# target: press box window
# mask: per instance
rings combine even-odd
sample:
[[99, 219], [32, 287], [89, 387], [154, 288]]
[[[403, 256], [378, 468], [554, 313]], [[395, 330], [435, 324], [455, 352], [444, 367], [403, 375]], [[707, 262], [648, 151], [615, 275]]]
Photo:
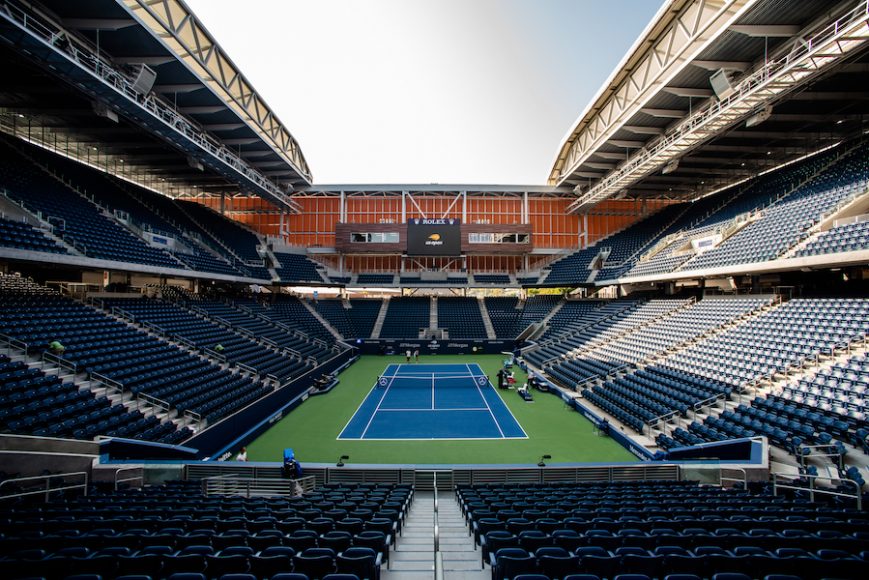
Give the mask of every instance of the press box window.
[[351, 243], [399, 243], [399, 232], [366, 232], [364, 233], [351, 233]]
[[496, 244], [500, 243], [519, 244], [529, 244], [529, 234], [525, 233], [469, 233], [469, 243], [474, 244]]

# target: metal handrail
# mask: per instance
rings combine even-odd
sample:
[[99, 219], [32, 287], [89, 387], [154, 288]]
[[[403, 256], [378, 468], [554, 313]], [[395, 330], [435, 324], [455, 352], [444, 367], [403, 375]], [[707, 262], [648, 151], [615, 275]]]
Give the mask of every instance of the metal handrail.
[[[114, 482], [114, 490], [118, 492], [119, 483], [138, 480], [141, 481], [141, 486], [144, 486], [144, 466], [128, 466], [116, 469], [113, 476]], [[126, 471], [133, 471], [138, 470], [141, 472], [138, 476], [119, 478], [119, 473]]]
[[61, 357], [59, 357], [49, 352], [43, 352], [41, 358], [44, 363], [49, 363], [76, 373], [78, 372], [78, 368], [76, 364]]
[[[27, 481], [45, 481], [45, 489], [14, 493], [9, 495], [0, 495], [0, 500], [37, 495], [41, 494], [45, 494], [45, 501], [48, 502], [50, 498], [50, 493], [54, 491], [63, 491], [81, 488], [85, 496], [87, 495], [88, 483], [88, 472], [71, 472], [69, 473], [34, 476], [10, 479], [0, 482], [0, 490], [5, 485]], [[77, 477], [82, 475], [84, 482], [80, 484], [67, 485], [56, 487], [51, 487], [51, 480], [55, 478], [60, 478]]]
[[170, 411], [173, 407], [170, 403], [166, 401], [145, 393], [138, 393], [136, 396], [137, 409], [140, 402], [166, 411]]
[[0, 333], [0, 345], [5, 345], [9, 347], [27, 352], [29, 348], [28, 344], [24, 342], [4, 334]]
[[[719, 471], [719, 486], [725, 487], [722, 485], [726, 481], [731, 482], [742, 483], [744, 490], [747, 486], [747, 473], [746, 469], [738, 467], [722, 467]], [[742, 478], [730, 477], [723, 475], [723, 471], [734, 471], [742, 473]]]
[[[603, 178], [600, 182], [570, 205], [568, 213], [597, 201], [611, 189], [618, 186], [632, 172], [653, 161], [658, 154], [672, 147], [681, 140], [717, 118], [724, 118], [728, 114], [736, 116], [740, 114], [739, 105], [772, 85], [784, 75], [795, 70], [804, 61], [831, 42], [835, 42], [866, 18], [869, 8], [869, 2], [861, 0], [853, 9], [835, 21], [813, 31], [815, 35], [790, 45], [788, 52], [775, 56], [740, 81], [731, 95], [721, 99], [711, 99], [702, 107], [678, 124], [672, 131], [636, 153], [620, 168]], [[768, 104], [774, 99], [767, 99]]]
[[[791, 474], [773, 473], [773, 495], [778, 497], [778, 489], [785, 489], [803, 491], [809, 491], [810, 499], [811, 503], [815, 501], [815, 494], [818, 494], [855, 499], [857, 510], [862, 510], [862, 491], [859, 484], [853, 480], [802, 474]], [[816, 487], [814, 481], [818, 479], [827, 479], [831, 482], [836, 481], [846, 483], [855, 487], [856, 493], [853, 495], [847, 493]], [[808, 479], [808, 487], [796, 485], [787, 485], [779, 483], [779, 479], [787, 478], [791, 480]]]
[[109, 378], [101, 374], [94, 372], [90, 372], [89, 378], [96, 381], [101, 384], [107, 388], [112, 390], [118, 393], [123, 394], [126, 390], [123, 384], [119, 382]]
[[439, 532], [440, 532], [439, 521], [438, 489], [437, 482], [437, 471], [433, 471], [433, 549], [434, 561], [435, 577], [439, 578], [443, 576], [442, 563], [442, 556], [440, 552], [440, 543]]
[[297, 479], [271, 478], [243, 477], [236, 475], [221, 475], [203, 479], [203, 492], [206, 496], [211, 495], [241, 495], [248, 498], [256, 496], [286, 496], [295, 497], [311, 491], [315, 488], [316, 483], [315, 476], [307, 476]]
[[183, 416], [197, 423], [197, 427], [201, 430], [204, 426], [204, 420], [201, 414], [188, 409], [184, 411]]
[[258, 370], [250, 366], [243, 363], [236, 363], [236, 367], [249, 373], [254, 374], [259, 374]]

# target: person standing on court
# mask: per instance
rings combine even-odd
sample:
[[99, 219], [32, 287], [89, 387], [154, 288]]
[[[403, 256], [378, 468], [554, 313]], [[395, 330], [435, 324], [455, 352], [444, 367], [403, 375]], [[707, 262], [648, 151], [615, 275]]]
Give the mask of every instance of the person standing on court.
[[418, 348], [414, 350], [414, 358], [416, 363], [420, 362], [419, 361], [419, 350]]
[[411, 356], [412, 354], [410, 349], [406, 350], [406, 361], [409, 363], [411, 360]]

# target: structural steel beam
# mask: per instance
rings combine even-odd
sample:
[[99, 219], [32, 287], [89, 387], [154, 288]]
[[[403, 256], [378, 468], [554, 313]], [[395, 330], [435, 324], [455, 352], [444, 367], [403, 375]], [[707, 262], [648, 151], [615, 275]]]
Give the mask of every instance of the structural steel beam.
[[655, 117], [662, 118], [670, 118], [679, 119], [684, 117], [688, 112], [687, 110], [675, 109], [645, 108], [640, 108], [639, 112]]
[[182, 0], [118, 0], [122, 5], [193, 72], [269, 145], [307, 182], [311, 184], [312, 176], [299, 145], [282, 123], [232, 61]]
[[561, 183], [638, 111], [654, 95], [664, 88], [686, 64], [699, 55], [702, 50], [736, 21], [743, 12], [755, 4], [757, 0], [671, 0], [662, 7], [654, 21], [635, 45], [582, 115], [560, 149], [549, 178], [550, 185]]
[[741, 79], [735, 87], [733, 94], [720, 100], [711, 99], [656, 141], [632, 154], [630, 158], [585, 192], [569, 207], [569, 211], [580, 211], [617, 194], [670, 161], [679, 158], [763, 107], [772, 105], [796, 88], [837, 64], [869, 41], [869, 2], [861, 0], [853, 3], [853, 8], [835, 20], [819, 23], [795, 42], [789, 44], [751, 74]]
[[773, 25], [775, 24], [755, 25], [740, 24], [731, 26], [729, 30], [753, 37], [763, 37], [772, 38], [776, 37], [787, 38], [794, 36], [799, 32], [799, 25]]

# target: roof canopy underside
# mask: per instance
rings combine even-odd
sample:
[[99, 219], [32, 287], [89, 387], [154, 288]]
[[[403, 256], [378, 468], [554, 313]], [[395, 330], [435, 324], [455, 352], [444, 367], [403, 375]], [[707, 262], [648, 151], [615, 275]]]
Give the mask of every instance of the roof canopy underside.
[[[157, 73], [152, 90], [170, 103], [181, 113], [284, 190], [291, 191], [309, 186], [312, 177], [298, 143], [181, 0], [138, 1], [92, 0], [41, 0], [42, 10], [65, 28], [88, 39], [104, 56], [120, 68], [146, 65]], [[62, 85], [11, 50], [4, 50], [1, 55], [7, 77], [16, 79], [12, 86], [0, 90], [0, 105], [52, 127], [62, 127], [76, 139], [91, 140], [115, 154], [140, 160], [157, 176], [175, 180], [180, 186], [217, 191], [238, 191], [239, 187], [223, 177], [190, 167], [184, 154], [173, 150], [130, 122], [113, 123], [94, 115], [92, 100], [73, 87]]]
[[[565, 139], [550, 176], [550, 184], [573, 188], [580, 198], [573, 209], [584, 210], [583, 194], [598, 191], [591, 202], [610, 197], [639, 197], [693, 199], [864, 131], [869, 112], [869, 91], [865, 82], [869, 61], [865, 40], [866, 4], [851, 0], [800, 2], [780, 0], [674, 0], [665, 6]], [[691, 145], [657, 160], [649, 155], [696, 117], [699, 111], [725, 103], [714, 92], [709, 77], [723, 68], [734, 87], [778, 58], [782, 60], [808, 51], [807, 42], [832, 24], [852, 17], [862, 32], [838, 38], [828, 53], [810, 55], [810, 62], [823, 64], [804, 77], [794, 74], [789, 77], [792, 86], [769, 89], [766, 101], [753, 100], [720, 126], [698, 125]], [[648, 162], [641, 169], [616, 182], [613, 177], [626, 174], [626, 168], [645, 155]]]

